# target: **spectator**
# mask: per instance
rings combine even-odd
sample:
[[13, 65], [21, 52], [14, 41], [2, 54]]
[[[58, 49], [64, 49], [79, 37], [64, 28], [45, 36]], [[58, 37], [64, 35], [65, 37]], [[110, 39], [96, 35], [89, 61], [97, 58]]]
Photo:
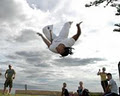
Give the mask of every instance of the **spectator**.
[[3, 95], [5, 92], [7, 87], [9, 86], [9, 90], [8, 94], [10, 94], [12, 87], [13, 83], [13, 79], [15, 79], [15, 74], [16, 74], [14, 70], [14, 68], [13, 70], [11, 65], [7, 66], [10, 68], [6, 70], [5, 75], [6, 80], [5, 81], [4, 86]]
[[69, 93], [67, 89], [66, 90], [67, 84], [65, 83], [63, 83], [62, 92], [61, 96], [69, 96]]
[[80, 86], [79, 86], [77, 91], [79, 96], [83, 96], [82, 95], [84, 89], [83, 86], [83, 82], [81, 80], [79, 83]]
[[106, 70], [105, 66], [104, 68], [103, 66], [102, 71], [101, 73], [100, 68], [97, 74], [98, 75], [100, 75], [101, 79], [101, 85], [103, 89], [104, 93], [106, 89], [106, 88], [108, 85], [107, 77], [107, 73], [105, 72]]
[[109, 82], [108, 86], [107, 86], [105, 94], [107, 94], [104, 96], [118, 96], [117, 88], [117, 84], [116, 83], [112, 78], [112, 74], [110, 73], [107, 74], [107, 75]]

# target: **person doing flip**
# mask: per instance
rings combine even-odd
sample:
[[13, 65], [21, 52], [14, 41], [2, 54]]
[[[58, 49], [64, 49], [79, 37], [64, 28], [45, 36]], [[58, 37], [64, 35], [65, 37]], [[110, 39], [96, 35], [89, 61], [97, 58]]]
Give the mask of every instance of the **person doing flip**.
[[63, 27], [58, 36], [55, 35], [52, 30], [53, 30], [53, 25], [49, 25], [44, 27], [43, 30], [43, 32], [46, 37], [46, 39], [41, 33], [37, 33], [43, 40], [48, 47], [51, 52], [52, 50], [52, 52], [60, 54], [62, 57], [66, 56], [70, 54], [70, 55], [73, 54], [72, 50], [72, 46], [73, 46], [80, 36], [81, 35], [81, 31], [80, 24], [83, 22], [81, 22], [77, 24], [76, 23], [77, 29], [77, 33], [71, 37], [69, 38], [68, 39], [69, 30], [71, 26], [72, 22], [66, 22]]

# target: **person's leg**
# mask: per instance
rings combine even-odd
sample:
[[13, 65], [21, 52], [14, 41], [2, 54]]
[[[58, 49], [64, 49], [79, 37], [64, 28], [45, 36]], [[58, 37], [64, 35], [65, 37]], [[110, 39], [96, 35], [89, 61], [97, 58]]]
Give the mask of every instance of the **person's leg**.
[[13, 81], [11, 80], [10, 79], [9, 86], [9, 93], [10, 95], [11, 91], [13, 85]]
[[70, 27], [71, 27], [72, 22], [66, 22], [60, 32], [58, 38], [59, 38], [63, 39], [68, 37]]
[[43, 29], [43, 32], [46, 37], [49, 41], [51, 41], [56, 38], [56, 36], [53, 32], [53, 25], [47, 25], [49, 26], [45, 26]]
[[3, 94], [5, 94], [6, 88], [4, 85]]
[[106, 90], [107, 85], [106, 87], [106, 81], [103, 81], [103, 87], [104, 93]]
[[82, 22], [81, 22], [77, 24], [76, 23], [77, 29], [77, 33], [71, 37], [76, 41], [77, 39], [78, 41], [78, 39], [81, 34], [81, 30], [80, 25]]
[[6, 80], [4, 84], [3, 94], [5, 94], [6, 89], [8, 86], [8, 80]]
[[12, 93], [11, 92], [11, 89], [13, 89], [9, 87], [9, 93], [8, 94]]
[[108, 81], [106, 79], [105, 81], [105, 89], [106, 89], [108, 85]]
[[104, 81], [101, 81], [101, 85], [103, 89], [104, 93], [105, 92], [104, 83]]

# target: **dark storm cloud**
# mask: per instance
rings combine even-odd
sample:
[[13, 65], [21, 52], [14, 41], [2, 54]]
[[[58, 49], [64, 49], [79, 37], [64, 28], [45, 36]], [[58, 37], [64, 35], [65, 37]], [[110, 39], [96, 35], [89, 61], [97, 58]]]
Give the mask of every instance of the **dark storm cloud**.
[[[55, 9], [55, 7], [59, 4], [60, 0], [27, 0], [28, 3], [30, 7], [34, 8], [35, 7], [43, 11], [47, 11], [47, 10], [51, 11], [51, 10]], [[56, 2], [57, 2], [57, 3], [56, 4]]]
[[53, 60], [57, 63], [54, 65], [61, 66], [83, 66], [89, 64], [94, 64], [99, 61], [103, 61], [106, 59], [100, 58], [86, 58], [82, 59], [78, 58], [65, 58], [61, 59], [57, 59]]
[[28, 29], [29, 30], [25, 29], [21, 31], [21, 35], [15, 39], [16, 41], [21, 42], [29, 42], [27, 41], [35, 40], [37, 35], [36, 35], [35, 31]]

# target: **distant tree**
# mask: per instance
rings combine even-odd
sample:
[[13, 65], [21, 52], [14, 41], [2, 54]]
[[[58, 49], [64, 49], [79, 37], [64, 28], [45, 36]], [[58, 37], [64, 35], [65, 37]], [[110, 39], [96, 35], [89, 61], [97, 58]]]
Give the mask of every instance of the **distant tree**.
[[[112, 7], [115, 7], [117, 11], [115, 14], [116, 16], [120, 16], [120, 4], [119, 0], [96, 0], [92, 2], [90, 2], [90, 3], [85, 5], [85, 7], [98, 6], [103, 3], [106, 2], [105, 6], [103, 7], [107, 7], [108, 5]], [[120, 32], [120, 22], [119, 24], [115, 24], [113, 25], [118, 27], [119, 28], [112, 30], [115, 32]]]

